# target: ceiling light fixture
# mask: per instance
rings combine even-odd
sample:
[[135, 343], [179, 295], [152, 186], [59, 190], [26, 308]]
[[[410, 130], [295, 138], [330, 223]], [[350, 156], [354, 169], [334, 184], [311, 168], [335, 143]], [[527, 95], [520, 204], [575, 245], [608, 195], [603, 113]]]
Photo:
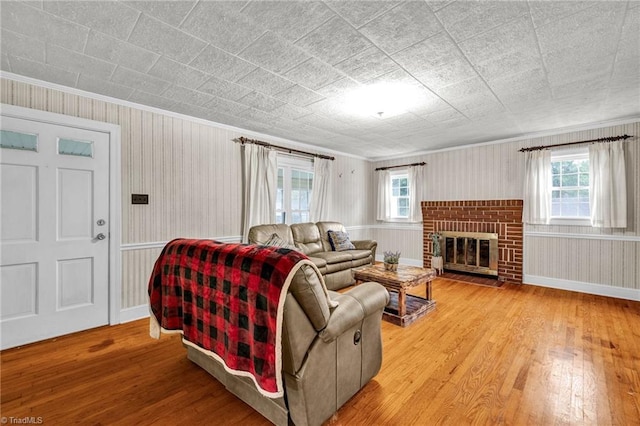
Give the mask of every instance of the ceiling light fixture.
[[382, 119], [392, 117], [406, 112], [417, 104], [419, 100], [419, 94], [415, 87], [400, 84], [388, 83], [378, 83], [380, 84], [367, 85], [351, 91], [345, 96], [344, 109], [353, 114], [365, 116], [373, 116]]

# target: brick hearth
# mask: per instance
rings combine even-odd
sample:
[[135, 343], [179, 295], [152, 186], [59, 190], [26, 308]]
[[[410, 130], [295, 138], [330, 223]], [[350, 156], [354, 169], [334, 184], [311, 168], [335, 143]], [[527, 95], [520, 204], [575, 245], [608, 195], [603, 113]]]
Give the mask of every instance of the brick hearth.
[[431, 267], [432, 243], [428, 235], [433, 232], [451, 231], [464, 232], [482, 232], [498, 234], [498, 280], [522, 283], [523, 259], [523, 229], [522, 216], [523, 200], [482, 200], [478, 201], [421, 201], [423, 220], [423, 265], [426, 269]]

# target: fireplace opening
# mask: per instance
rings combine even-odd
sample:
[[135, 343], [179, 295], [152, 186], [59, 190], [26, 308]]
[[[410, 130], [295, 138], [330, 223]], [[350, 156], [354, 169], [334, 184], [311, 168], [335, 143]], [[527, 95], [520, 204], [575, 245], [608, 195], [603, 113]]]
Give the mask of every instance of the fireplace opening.
[[494, 233], [448, 232], [442, 232], [444, 248], [444, 269], [494, 276], [498, 276], [498, 235]]

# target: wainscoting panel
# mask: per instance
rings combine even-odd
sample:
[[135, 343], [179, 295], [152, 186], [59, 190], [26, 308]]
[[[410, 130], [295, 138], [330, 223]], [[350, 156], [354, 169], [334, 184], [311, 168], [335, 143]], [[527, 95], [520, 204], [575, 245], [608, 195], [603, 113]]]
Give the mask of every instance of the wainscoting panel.
[[152, 248], [150, 249], [142, 249], [126, 251], [122, 252], [123, 283], [127, 283], [126, 288], [123, 284], [122, 303], [122, 309], [132, 308], [141, 305], [148, 305], [148, 283], [156, 260], [161, 252], [162, 248]]
[[377, 257], [382, 260], [383, 251], [401, 251], [401, 257], [400, 262], [404, 264], [409, 264], [419, 266], [423, 266], [422, 233], [422, 224], [408, 226], [396, 225], [380, 225], [372, 227], [373, 237], [378, 243], [377, 252]]

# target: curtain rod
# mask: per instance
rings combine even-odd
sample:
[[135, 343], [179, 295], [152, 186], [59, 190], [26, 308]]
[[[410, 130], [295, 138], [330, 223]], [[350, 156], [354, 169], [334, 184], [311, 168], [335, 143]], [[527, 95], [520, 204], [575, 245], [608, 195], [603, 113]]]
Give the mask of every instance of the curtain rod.
[[421, 163], [417, 163], [398, 165], [394, 166], [380, 167], [375, 169], [375, 171], [387, 170], [390, 169], [404, 167], [423, 166], [427, 164], [424, 162], [419, 162]]
[[248, 144], [254, 144], [270, 148], [284, 152], [293, 153], [314, 157], [325, 159], [333, 161], [335, 157], [314, 153], [304, 151], [271, 144], [263, 141], [253, 139], [249, 139], [244, 137], [238, 138], [233, 140], [242, 144], [250, 143]]
[[607, 137], [590, 140], [573, 142], [556, 144], [543, 146], [537, 146], [525, 148], [522, 148], [518, 151], [523, 152], [541, 150], [556, 147], [573, 145], [580, 144], [598, 142], [611, 142], [619, 140], [625, 140], [634, 136], [625, 135], [612, 137]]

